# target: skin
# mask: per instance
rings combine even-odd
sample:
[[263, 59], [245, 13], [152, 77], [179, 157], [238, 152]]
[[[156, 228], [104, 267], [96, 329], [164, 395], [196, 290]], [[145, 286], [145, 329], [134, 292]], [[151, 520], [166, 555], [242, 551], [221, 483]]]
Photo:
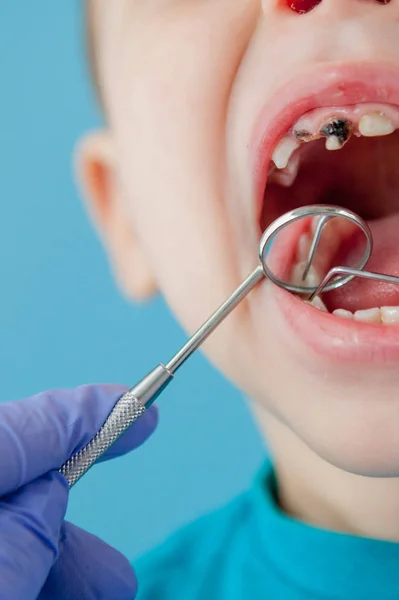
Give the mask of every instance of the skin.
[[[399, 9], [395, 2], [385, 7], [369, 1], [324, 0], [315, 11], [300, 17], [271, 0], [196, 0], [190, 1], [173, 0], [95, 0], [98, 70], [107, 119], [106, 129], [87, 135], [80, 145], [78, 160], [80, 178], [87, 205], [103, 240], [121, 288], [132, 299], [143, 299], [160, 290], [187, 331], [192, 333], [255, 267], [260, 231], [255, 212], [254, 187], [248, 148], [256, 118], [274, 91], [301, 70], [324, 63], [378, 58], [398, 62]], [[280, 504], [294, 516], [323, 527], [372, 537], [399, 540], [399, 403], [397, 399], [399, 376], [396, 365], [376, 367], [336, 364], [305, 349], [300, 339], [293, 338], [279, 309], [277, 293], [266, 283], [250, 295], [203, 347], [211, 361], [253, 400], [253, 407], [274, 456], [280, 487]]]

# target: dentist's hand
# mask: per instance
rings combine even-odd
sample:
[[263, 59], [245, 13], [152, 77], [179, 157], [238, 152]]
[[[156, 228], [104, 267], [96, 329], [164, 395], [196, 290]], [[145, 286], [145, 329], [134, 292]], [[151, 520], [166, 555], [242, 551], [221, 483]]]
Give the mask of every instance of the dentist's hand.
[[[0, 600], [89, 600], [94, 599], [131, 600], [135, 597], [136, 583], [133, 570], [124, 557], [94, 536], [64, 521], [68, 498], [68, 484], [57, 469], [72, 455], [86, 445], [102, 425], [117, 400], [128, 389], [121, 386], [86, 386], [72, 390], [59, 390], [40, 394], [23, 401], [0, 404]], [[154, 406], [108, 451], [105, 460], [124, 454], [144, 442], [156, 427], [157, 413]]]

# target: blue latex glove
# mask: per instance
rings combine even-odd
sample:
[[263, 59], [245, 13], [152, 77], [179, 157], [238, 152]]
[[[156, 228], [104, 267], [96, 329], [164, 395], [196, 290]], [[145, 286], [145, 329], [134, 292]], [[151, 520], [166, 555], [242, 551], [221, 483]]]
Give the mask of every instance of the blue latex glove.
[[[68, 498], [68, 483], [57, 470], [68, 458], [88, 443], [103, 423], [117, 400], [128, 389], [121, 386], [86, 386], [71, 390], [60, 390], [43, 393], [23, 401], [0, 404], [0, 600], [101, 600], [132, 600], [137, 589], [134, 573], [126, 558], [97, 538], [64, 521]], [[157, 410], [153, 406], [110, 450], [105, 459], [114, 458], [140, 445], [153, 432], [157, 422]]]

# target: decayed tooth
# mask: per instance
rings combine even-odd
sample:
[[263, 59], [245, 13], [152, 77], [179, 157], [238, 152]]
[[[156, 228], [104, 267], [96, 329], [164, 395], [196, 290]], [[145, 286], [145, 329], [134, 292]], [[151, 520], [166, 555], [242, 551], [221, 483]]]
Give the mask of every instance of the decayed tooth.
[[354, 317], [353, 313], [350, 311], [343, 309], [335, 309], [332, 314], [338, 317], [344, 318], [345, 319], [352, 320]]
[[298, 261], [302, 262], [307, 260], [309, 254], [311, 243], [310, 237], [308, 233], [305, 233], [301, 235], [301, 236], [298, 243], [297, 253], [296, 257]]
[[370, 308], [372, 309], [360, 310], [356, 311], [353, 318], [357, 321], [372, 323], [381, 323], [381, 313], [379, 308]]
[[350, 138], [353, 132], [353, 124], [348, 120], [344, 118], [334, 118], [324, 125], [320, 131], [320, 134], [326, 137], [326, 148], [329, 150], [340, 150]]
[[362, 136], [369, 137], [389, 135], [395, 131], [395, 125], [387, 116], [382, 113], [371, 113], [369, 114], [363, 115], [359, 121], [358, 129]]
[[307, 129], [300, 128], [297, 123], [297, 125], [294, 129], [294, 134], [297, 139], [301, 142], [308, 142], [312, 141], [318, 137], [320, 137], [316, 134], [314, 134], [310, 133]]
[[381, 311], [381, 315], [382, 323], [386, 324], [395, 323], [399, 323], [399, 307], [383, 307], [379, 310]]
[[299, 146], [299, 142], [290, 136], [285, 136], [279, 143], [276, 147], [273, 154], [272, 159], [276, 166], [280, 169], [285, 169], [287, 166], [291, 157], [294, 152]]
[[332, 151], [340, 150], [342, 148], [342, 144], [337, 136], [332, 135], [327, 138], [326, 139], [325, 146], [327, 150]]
[[307, 301], [304, 301], [308, 304], [314, 307], [323, 312], [328, 312], [328, 310], [324, 303], [319, 296], [316, 296], [311, 302]]

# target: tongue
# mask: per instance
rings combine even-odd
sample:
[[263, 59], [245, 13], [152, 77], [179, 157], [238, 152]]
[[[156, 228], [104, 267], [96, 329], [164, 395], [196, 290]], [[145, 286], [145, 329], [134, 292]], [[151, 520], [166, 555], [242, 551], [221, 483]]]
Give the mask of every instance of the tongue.
[[[399, 286], [381, 282], [356, 278], [341, 288], [325, 294], [323, 299], [330, 312], [340, 308], [352, 311], [385, 306], [399, 306]], [[372, 232], [374, 245], [371, 257], [365, 270], [392, 275], [399, 276], [399, 213], [369, 222]]]

